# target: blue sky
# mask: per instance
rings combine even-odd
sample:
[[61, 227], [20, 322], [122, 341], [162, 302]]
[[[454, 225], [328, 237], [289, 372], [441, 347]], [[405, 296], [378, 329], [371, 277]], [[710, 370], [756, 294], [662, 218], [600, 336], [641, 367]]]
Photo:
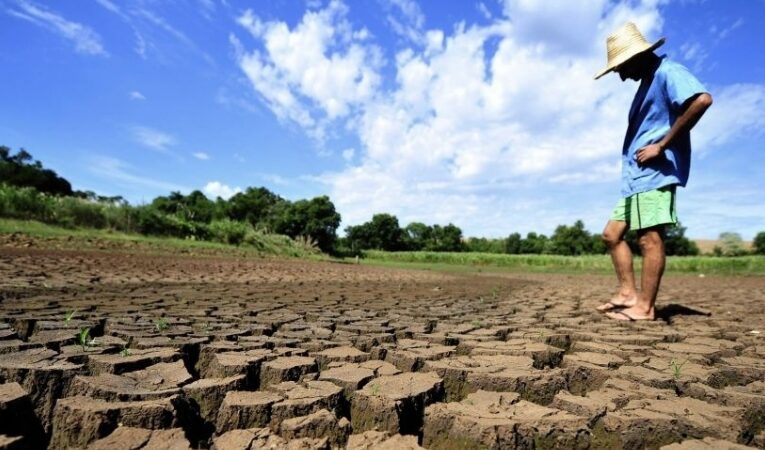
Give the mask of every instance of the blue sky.
[[136, 204], [173, 191], [202, 190], [210, 196], [227, 196], [249, 186], [265, 186], [290, 200], [328, 194], [343, 217], [343, 226], [361, 223], [379, 211], [396, 214], [402, 222], [455, 223], [469, 236], [504, 236], [514, 231], [551, 233], [557, 225], [581, 219], [594, 233], [601, 230], [619, 196], [619, 158], [628, 107], [637, 85], [613, 75], [594, 82], [591, 77], [605, 64], [605, 35], [628, 19], [637, 23], [649, 40], [668, 37], [660, 52], [689, 67], [712, 93], [716, 102], [693, 133], [694, 153], [690, 183], [679, 195], [679, 215], [691, 238], [714, 238], [724, 231], [739, 232], [746, 240], [765, 228], [765, 154], [762, 143], [765, 126], [765, 60], [761, 55], [765, 0], [656, 1], [564, 0], [495, 0], [469, 1], [359, 0], [355, 1], [115, 0], [48, 1], [0, 0], [0, 144], [25, 148], [80, 189], [124, 197]]

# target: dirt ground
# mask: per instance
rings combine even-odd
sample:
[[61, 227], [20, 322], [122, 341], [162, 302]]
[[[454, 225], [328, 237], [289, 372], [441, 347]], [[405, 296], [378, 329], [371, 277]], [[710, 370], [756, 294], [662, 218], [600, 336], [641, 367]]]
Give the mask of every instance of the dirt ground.
[[33, 245], [0, 245], [0, 449], [35, 448], [249, 448], [456, 449], [765, 448], [765, 277], [666, 276], [658, 299], [660, 320], [649, 323], [617, 323], [594, 311], [616, 288], [613, 276], [545, 274], [467, 274], [396, 270], [341, 263], [138, 252], [115, 249], [40, 248]]

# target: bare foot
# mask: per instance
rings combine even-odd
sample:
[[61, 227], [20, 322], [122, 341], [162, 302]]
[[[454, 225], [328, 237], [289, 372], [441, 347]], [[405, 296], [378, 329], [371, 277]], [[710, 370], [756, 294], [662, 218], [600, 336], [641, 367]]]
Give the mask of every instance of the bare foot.
[[617, 308], [626, 308], [633, 307], [637, 302], [637, 294], [634, 294], [626, 296], [619, 294], [613, 298], [609, 301], [595, 308], [597, 311], [604, 312], [613, 310]]
[[655, 315], [652, 309], [647, 313], [646, 313], [645, 309], [632, 306], [618, 311], [608, 312], [605, 313], [609, 318], [620, 321], [635, 321], [648, 320], [650, 321], [655, 320]]

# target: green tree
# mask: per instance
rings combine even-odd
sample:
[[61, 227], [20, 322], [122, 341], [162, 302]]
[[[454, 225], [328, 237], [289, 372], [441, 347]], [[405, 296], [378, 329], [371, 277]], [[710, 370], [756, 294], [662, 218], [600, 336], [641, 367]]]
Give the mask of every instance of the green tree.
[[521, 253], [521, 245], [522, 239], [520, 233], [511, 233], [505, 240], [505, 253], [510, 254], [517, 254]]
[[548, 242], [548, 238], [543, 234], [538, 235], [537, 233], [533, 232], [528, 232], [526, 238], [521, 241], [520, 250], [520, 254], [540, 254], [544, 253]]
[[753, 253], [759, 255], [765, 255], [765, 231], [761, 231], [754, 237], [753, 244]]
[[666, 230], [664, 238], [665, 252], [667, 255], [676, 256], [694, 256], [700, 254], [697, 244], [686, 237], [685, 236], [686, 227], [684, 227], [678, 222], [675, 227], [670, 227]]
[[578, 255], [587, 254], [592, 252], [592, 238], [589, 232], [584, 228], [584, 224], [581, 220], [577, 220], [573, 226], [559, 225], [550, 239], [551, 241], [550, 249], [553, 254], [566, 255]]
[[412, 222], [404, 228], [403, 233], [404, 249], [415, 251], [423, 250], [425, 247], [427, 242], [432, 239], [432, 227], [420, 222]]
[[187, 221], [195, 222], [208, 223], [212, 220], [215, 214], [216, 207], [214, 202], [210, 200], [198, 189], [185, 196], [179, 192], [172, 192], [167, 196], [162, 196], [155, 198], [150, 205], [162, 213], [175, 215]]
[[404, 247], [404, 233], [400, 226], [397, 218], [390, 214], [383, 213], [374, 215], [370, 221], [360, 225], [346, 227], [346, 233], [353, 248], [357, 250], [368, 249], [376, 249], [390, 251], [402, 250]]
[[721, 256], [740, 256], [746, 254], [743, 244], [743, 240], [739, 234], [734, 232], [724, 232], [719, 235], [718, 239]]
[[0, 182], [13, 186], [22, 187], [30, 187], [42, 192], [59, 196], [71, 196], [73, 193], [71, 184], [65, 179], [52, 170], [43, 167], [41, 162], [33, 159], [32, 155], [23, 148], [13, 155], [10, 148], [5, 146], [0, 146]]
[[432, 236], [426, 245], [426, 250], [432, 251], [455, 252], [463, 251], [462, 232], [460, 228], [450, 223], [445, 226], [435, 225], [432, 228]]
[[316, 241], [319, 248], [325, 252], [333, 251], [337, 236], [336, 232], [341, 220], [340, 214], [336, 212], [334, 205], [327, 196], [321, 196], [308, 200], [299, 200], [283, 208], [280, 215], [274, 221], [274, 232], [286, 235], [292, 238], [303, 236], [309, 237]]
[[249, 186], [244, 192], [238, 193], [229, 199], [225, 208], [225, 212], [229, 219], [240, 221], [247, 221], [255, 227], [266, 228], [272, 228], [276, 225], [274, 221], [277, 217], [282, 216], [289, 207], [289, 202], [264, 187], [254, 188]]

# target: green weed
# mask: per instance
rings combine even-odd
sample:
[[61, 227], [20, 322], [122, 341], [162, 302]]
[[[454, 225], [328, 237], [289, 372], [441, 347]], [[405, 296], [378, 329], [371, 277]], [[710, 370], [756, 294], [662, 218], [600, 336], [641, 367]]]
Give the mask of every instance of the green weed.
[[160, 317], [160, 318], [154, 321], [155, 327], [156, 330], [161, 333], [162, 332], [169, 328], [169, 323], [167, 319], [163, 317]]
[[679, 364], [675, 358], [672, 358], [669, 364], [670, 370], [672, 373], [673, 377], [675, 380], [679, 380], [681, 378], [682, 374], [682, 370], [683, 366], [687, 363], [687, 360]]
[[82, 347], [82, 351], [85, 352], [91, 346], [95, 345], [95, 338], [91, 339], [90, 334], [90, 328], [82, 327], [77, 335], [77, 343]]

